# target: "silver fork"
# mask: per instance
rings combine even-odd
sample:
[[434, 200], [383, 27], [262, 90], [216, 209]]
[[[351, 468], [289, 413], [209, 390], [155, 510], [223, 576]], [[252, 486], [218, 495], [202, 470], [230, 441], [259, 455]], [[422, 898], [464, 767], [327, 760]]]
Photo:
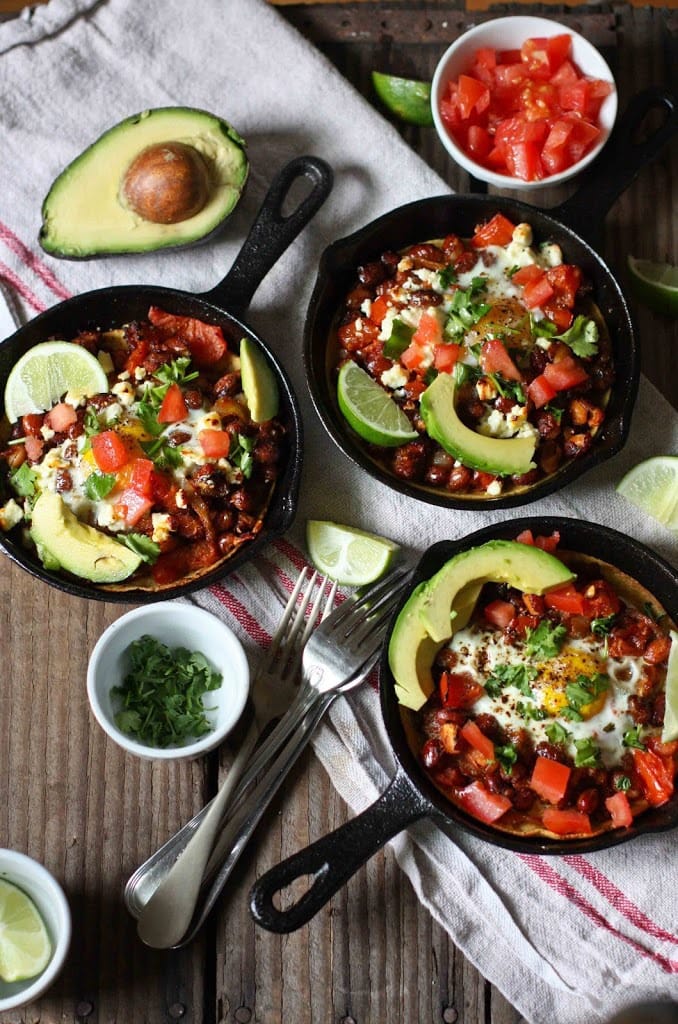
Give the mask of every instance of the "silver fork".
[[[243, 775], [259, 739], [272, 722], [295, 704], [293, 684], [298, 679], [301, 649], [316, 624], [321, 607], [324, 618], [332, 610], [336, 592], [336, 584], [326, 593], [327, 580], [314, 571], [309, 580], [307, 570], [303, 569], [291, 594], [266, 656], [255, 676], [251, 690], [251, 698], [254, 710], [247, 733], [230, 768], [227, 778], [212, 801], [133, 874], [126, 885], [125, 897], [128, 904], [142, 895], [147, 896], [139, 910], [139, 930], [151, 935], [166, 927], [170, 917], [182, 935], [192, 916], [204, 870], [218, 830], [233, 798], [249, 784]], [[277, 750], [264, 741], [257, 759], [261, 764]]]
[[[301, 693], [307, 691], [311, 694], [303, 719], [290, 727], [285, 733], [287, 741], [250, 793], [233, 805], [232, 813], [215, 845], [205, 871], [205, 882], [214, 878], [199, 911], [180, 940], [172, 941], [174, 935], [156, 934], [151, 942], [140, 933], [141, 939], [156, 948], [181, 948], [192, 940], [209, 914], [260, 819], [294, 763], [308, 743], [313, 731], [334, 699], [360, 683], [367, 677], [376, 660], [389, 622], [390, 614], [410, 573], [404, 569], [391, 574], [377, 585], [350, 598], [317, 627], [304, 647], [302, 657], [303, 684]], [[277, 728], [284, 726], [287, 715]]]

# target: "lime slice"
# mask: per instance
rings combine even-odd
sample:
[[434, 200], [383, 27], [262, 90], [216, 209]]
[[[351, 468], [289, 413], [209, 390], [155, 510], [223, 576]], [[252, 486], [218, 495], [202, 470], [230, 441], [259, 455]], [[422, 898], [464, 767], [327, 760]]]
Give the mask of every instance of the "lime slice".
[[38, 344], [25, 353], [12, 368], [7, 381], [4, 398], [6, 414], [10, 422], [14, 422], [24, 415], [47, 411], [68, 392], [78, 398], [108, 391], [107, 375], [97, 358], [80, 345], [60, 340], [55, 340]]
[[617, 486], [617, 491], [631, 503], [669, 528], [678, 530], [678, 456], [655, 456], [638, 464], [625, 475]]
[[376, 580], [387, 570], [399, 548], [397, 544], [373, 534], [329, 521], [308, 520], [306, 536], [309, 554], [316, 568], [341, 584], [361, 586]]
[[668, 661], [665, 688], [665, 709], [662, 734], [661, 738], [662, 742], [671, 742], [678, 739], [678, 634], [673, 629], [670, 633], [671, 639], [671, 647]]
[[667, 316], [678, 317], [678, 266], [665, 263], [635, 258], [629, 255], [627, 261], [632, 288], [637, 298], [650, 308]]
[[0, 879], [0, 978], [6, 982], [16, 982], [35, 977], [45, 969], [52, 955], [52, 946], [43, 920], [36, 906], [29, 896], [14, 884]]
[[348, 361], [340, 370], [337, 385], [337, 395], [340, 408], [349, 425], [363, 438], [372, 444], [390, 447], [398, 446], [419, 437], [407, 416], [385, 390], [364, 370], [352, 361]]
[[425, 126], [434, 124], [431, 109], [431, 82], [398, 77], [372, 71], [372, 80], [375, 91], [388, 110], [404, 121], [413, 124]]

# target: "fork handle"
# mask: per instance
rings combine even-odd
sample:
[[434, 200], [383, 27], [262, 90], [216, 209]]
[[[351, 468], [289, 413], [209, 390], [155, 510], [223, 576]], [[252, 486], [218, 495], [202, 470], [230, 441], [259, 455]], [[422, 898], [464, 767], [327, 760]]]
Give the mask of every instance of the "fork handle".
[[[256, 922], [270, 932], [288, 933], [307, 923], [368, 859], [390, 839], [408, 825], [430, 813], [431, 805], [415, 788], [403, 770], [399, 769], [389, 786], [379, 799], [355, 818], [271, 869], [255, 882], [250, 893], [250, 910]], [[306, 875], [313, 878], [312, 884], [300, 898], [283, 910], [277, 909], [273, 902], [274, 894]]]

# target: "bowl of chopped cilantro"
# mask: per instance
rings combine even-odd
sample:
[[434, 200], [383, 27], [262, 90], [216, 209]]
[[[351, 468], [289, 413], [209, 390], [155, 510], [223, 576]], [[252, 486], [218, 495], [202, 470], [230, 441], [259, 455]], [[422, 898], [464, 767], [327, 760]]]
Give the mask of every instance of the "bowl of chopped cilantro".
[[148, 759], [192, 759], [217, 747], [238, 722], [245, 707], [249, 690], [249, 667], [243, 647], [233, 632], [213, 614], [188, 603], [163, 602], [135, 609], [123, 615], [104, 631], [93, 649], [88, 666], [87, 689], [93, 715], [109, 737], [129, 753]]

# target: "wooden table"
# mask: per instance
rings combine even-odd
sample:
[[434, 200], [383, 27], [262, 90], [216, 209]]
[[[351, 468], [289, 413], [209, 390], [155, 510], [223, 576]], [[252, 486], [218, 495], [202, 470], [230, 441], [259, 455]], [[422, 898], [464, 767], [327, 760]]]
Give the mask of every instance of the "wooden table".
[[[308, 926], [285, 938], [254, 928], [247, 909], [247, 894], [254, 877], [290, 853], [345, 821], [349, 813], [311, 752], [305, 755], [267, 814], [207, 929], [189, 949], [175, 953], [153, 953], [140, 943], [120, 896], [129, 873], [203, 804], [215, 788], [221, 766], [214, 759], [188, 764], [145, 763], [126, 756], [104, 737], [89, 715], [84, 685], [88, 655], [102, 630], [125, 610], [121, 606], [78, 600], [39, 584], [4, 559], [0, 576], [0, 618], [3, 652], [12, 651], [0, 689], [0, 844], [26, 852], [45, 863], [65, 885], [73, 912], [74, 932], [70, 958], [61, 978], [42, 1002], [24, 1012], [0, 1015], [2, 1024], [30, 1021], [90, 1024], [202, 1024], [255, 1021], [270, 1024], [439, 1024], [517, 1024], [521, 1017], [460, 953], [446, 933], [423, 911], [388, 849], [374, 857]], [[391, 3], [281, 5], [281, 13], [324, 52], [371, 102], [370, 69], [427, 79], [444, 47], [478, 17], [445, 0], [397, 0]], [[546, 11], [585, 33], [602, 49], [616, 73], [622, 104], [639, 88], [653, 83], [676, 88], [678, 11], [614, 4], [576, 10], [550, 6]], [[613, 270], [623, 278], [625, 253], [678, 261], [677, 205], [678, 155], [675, 147], [642, 173], [608, 217], [605, 254]], [[635, 306], [644, 372], [678, 408], [678, 375], [675, 371], [676, 324]], [[456, 189], [467, 192], [470, 183], [445, 155], [432, 130], [400, 126], [402, 137]]]

